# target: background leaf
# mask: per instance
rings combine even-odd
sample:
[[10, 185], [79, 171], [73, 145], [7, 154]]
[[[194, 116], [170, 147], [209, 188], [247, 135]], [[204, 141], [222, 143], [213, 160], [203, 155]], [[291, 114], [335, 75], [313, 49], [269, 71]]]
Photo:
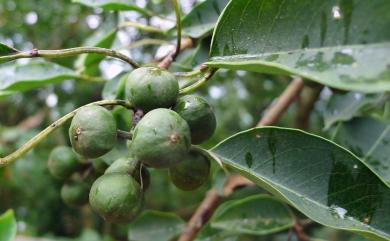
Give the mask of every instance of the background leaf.
[[5, 44], [0, 42], [0, 56], [2, 56], [12, 54], [19, 52], [18, 50]]
[[124, 88], [128, 74], [123, 72], [110, 80], [108, 80], [103, 89], [102, 94], [103, 99], [123, 99], [124, 97]]
[[211, 32], [216, 24], [219, 16], [224, 8], [227, 4], [229, 0], [206, 0], [193, 8], [182, 20], [182, 29], [183, 33], [193, 38], [199, 38]]
[[273, 127], [263, 127], [249, 130], [238, 134], [224, 141], [211, 150], [228, 166], [244, 175], [260, 186], [288, 202], [310, 218], [317, 222], [334, 228], [347, 230], [359, 233], [376, 240], [390, 240], [390, 188], [363, 163], [354, 155], [334, 143], [320, 137], [297, 130]]
[[148, 15], [148, 11], [144, 9], [139, 7], [131, 0], [72, 0], [73, 2], [78, 3], [85, 5], [89, 7], [97, 8], [101, 8], [105, 10], [126, 11], [136, 11], [146, 15]]
[[0, 73], [2, 73], [0, 77], [0, 91], [6, 93], [10, 91], [16, 92], [17, 91], [24, 91], [40, 87], [48, 84], [57, 83], [64, 80], [69, 79], [74, 79], [79, 77], [74, 71], [70, 69], [51, 62], [41, 61], [32, 61], [26, 64], [8, 64], [0, 66]]
[[384, 101], [386, 97], [384, 94], [364, 94], [356, 92], [349, 92], [342, 94], [337, 94], [333, 93], [326, 105], [323, 115], [325, 125], [324, 129], [328, 129], [330, 127], [334, 124], [340, 121], [348, 121], [354, 117], [359, 116], [364, 112], [375, 107]]
[[233, 200], [222, 204], [217, 210], [210, 221], [210, 224], [212, 228], [220, 229], [228, 231], [234, 234], [242, 234], [263, 235], [275, 233], [289, 228], [294, 225], [294, 220], [288, 208], [282, 203], [276, 199], [270, 196], [261, 194], [259, 195], [250, 196], [240, 200]]
[[348, 147], [353, 152], [360, 157], [380, 175], [386, 181], [390, 184], [390, 126], [389, 124], [370, 117], [363, 117], [359, 118], [355, 118], [350, 121], [342, 123], [338, 130], [336, 141], [342, 145]]
[[172, 213], [161, 212], [157, 211], [145, 211], [130, 225], [129, 232], [129, 240], [134, 241], [153, 241], [157, 239], [160, 241], [168, 241], [170, 240], [182, 232], [185, 226], [184, 221]]
[[208, 65], [216, 67], [254, 71], [275, 74], [294, 74], [335, 88], [368, 92], [377, 92], [390, 89], [390, 58], [386, 57], [390, 54], [390, 15], [386, 14], [390, 9], [390, 2], [386, 0], [370, 1], [347, 1], [331, 0], [327, 1], [315, 0], [290, 1], [276, 0], [232, 0], [225, 9], [219, 20], [213, 36], [213, 40], [210, 54], [211, 60]]
[[12, 210], [8, 210], [8, 211], [1, 215], [0, 218], [0, 241], [12, 241], [14, 238], [16, 234], [17, 230], [16, 221], [14, 217], [14, 214]]

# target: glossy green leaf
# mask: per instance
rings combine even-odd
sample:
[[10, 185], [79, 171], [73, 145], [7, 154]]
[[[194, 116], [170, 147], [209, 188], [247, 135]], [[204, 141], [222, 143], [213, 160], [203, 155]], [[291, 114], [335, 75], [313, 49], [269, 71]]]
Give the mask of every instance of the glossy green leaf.
[[323, 114], [325, 129], [327, 129], [337, 122], [342, 121], [348, 121], [354, 117], [359, 116], [364, 112], [378, 105], [383, 101], [385, 96], [382, 94], [364, 94], [356, 92], [350, 92], [343, 94], [339, 94], [333, 93], [332, 95], [326, 104]]
[[390, 184], [390, 124], [369, 117], [353, 118], [351, 121], [342, 123], [338, 130], [336, 137], [336, 141], [342, 145], [348, 148], [357, 155], [376, 171], [382, 178]]
[[[86, 46], [106, 48], [111, 48], [114, 41], [116, 37], [117, 30], [116, 25], [116, 20], [112, 19], [108, 19], [101, 27], [88, 38], [86, 40], [83, 45]], [[99, 75], [99, 64], [105, 57], [104, 55], [94, 54], [84, 54], [79, 56], [75, 63], [75, 67], [80, 70], [84, 73], [90, 75]]]
[[232, 0], [225, 9], [218, 21], [217, 26], [214, 32], [210, 55], [211, 59], [207, 64], [214, 67], [237, 69], [275, 74], [297, 75], [335, 88], [368, 92], [377, 92], [390, 89], [390, 24], [390, 1], [384, 0], [369, 1], [335, 0], [302, 0], [298, 1], [272, 0]]
[[12, 241], [14, 238], [16, 234], [17, 230], [16, 221], [14, 216], [14, 212], [12, 210], [8, 210], [8, 211], [1, 215], [0, 216], [0, 241]]
[[193, 8], [182, 20], [182, 29], [183, 33], [193, 38], [199, 38], [211, 32], [213, 29], [217, 21], [219, 16], [227, 4], [229, 0], [206, 0]]
[[160, 241], [168, 241], [180, 234], [183, 230], [185, 226], [185, 222], [174, 214], [170, 213], [155, 211], [149, 211], [151, 210], [143, 212], [130, 226], [129, 229], [129, 234], [128, 236], [130, 241], [154, 241], [158, 239]]
[[210, 220], [210, 224], [212, 228], [226, 230], [233, 233], [240, 234], [265, 235], [281, 231], [289, 228], [294, 225], [294, 219], [286, 206], [276, 199], [270, 196], [269, 195], [258, 195], [252, 196], [239, 200], [232, 200], [221, 205]]
[[133, 0], [72, 0], [73, 2], [82, 4], [89, 7], [97, 8], [101, 8], [105, 10], [124, 11], [136, 11], [146, 15], [148, 15], [148, 11], [144, 9], [137, 6]]
[[54, 63], [42, 61], [32, 61], [26, 64], [6, 64], [0, 66], [0, 91], [4, 93], [9, 93], [19, 91], [24, 91], [40, 87], [48, 84], [57, 83], [64, 80], [69, 79], [73, 79], [78, 78], [78, 75], [72, 70]]
[[219, 144], [211, 150], [214, 155], [222, 160], [224, 164], [247, 177], [255, 183], [288, 202], [310, 218], [317, 222], [330, 227], [352, 231], [369, 237], [375, 240], [390, 240], [390, 188], [370, 169], [352, 153], [334, 143], [323, 138], [299, 130], [274, 127], [265, 127], [252, 129], [237, 134]]
[[128, 75], [128, 73], [121, 73], [112, 79], [108, 81], [107, 82], [104, 87], [102, 93], [103, 100], [104, 99], [123, 99], [124, 97], [124, 88]]
[[3, 56], [11, 54], [12, 54], [20, 52], [16, 49], [12, 47], [0, 42], [0, 56]]

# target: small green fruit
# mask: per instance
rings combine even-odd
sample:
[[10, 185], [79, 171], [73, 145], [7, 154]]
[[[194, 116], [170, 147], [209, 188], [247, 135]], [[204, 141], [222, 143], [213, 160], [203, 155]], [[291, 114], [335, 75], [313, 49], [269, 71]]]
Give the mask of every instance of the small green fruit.
[[[105, 174], [114, 173], [124, 173], [132, 175], [135, 179], [141, 186], [143, 190], [147, 190], [150, 184], [150, 174], [146, 167], [142, 165], [141, 174], [140, 171], [140, 162], [138, 162], [133, 158], [119, 158], [110, 165], [105, 172]], [[142, 177], [142, 183], [141, 180], [141, 175]]]
[[179, 92], [179, 86], [177, 81], [174, 75], [165, 70], [155, 67], [141, 67], [131, 72], [127, 80], [126, 85], [126, 95], [127, 99], [137, 107], [145, 111], [148, 111], [157, 108], [165, 107], [166, 108], [171, 107], [175, 102], [178, 96]]
[[61, 191], [61, 197], [65, 204], [72, 207], [78, 207], [88, 203], [88, 198], [89, 190], [90, 186], [86, 183], [82, 181], [76, 181], [72, 180], [72, 181], [66, 183], [62, 186]]
[[103, 174], [109, 166], [103, 159], [99, 158], [92, 160], [92, 165], [96, 173], [101, 174]]
[[93, 184], [89, 196], [89, 201], [92, 208], [102, 217], [108, 222], [117, 223], [122, 223], [132, 221], [139, 213], [142, 207], [143, 199], [143, 194], [137, 181], [134, 180], [130, 175], [121, 173], [109, 173], [98, 178]]
[[50, 174], [54, 177], [58, 179], [65, 179], [71, 176], [71, 175], [82, 167], [82, 165], [78, 160], [76, 155], [70, 147], [66, 146], [58, 146], [52, 150], [49, 156], [48, 167]]
[[131, 145], [130, 150], [136, 159], [139, 160], [149, 167], [158, 168], [166, 168], [179, 163], [188, 152], [191, 144], [190, 130], [185, 120], [172, 110], [159, 108], [151, 111], [144, 116], [135, 128]]
[[211, 107], [203, 97], [192, 95], [188, 95], [182, 97], [177, 100], [174, 110], [185, 120], [186, 120], [190, 128], [191, 132], [191, 139], [193, 144], [199, 144], [206, 140], [212, 136], [216, 128], [216, 119], [213, 111]]
[[210, 162], [208, 158], [198, 151], [194, 150], [191, 150], [187, 157], [180, 163], [174, 166], [169, 169], [170, 176], [172, 181], [175, 186], [182, 190], [187, 191], [195, 190], [206, 182], [209, 176], [210, 168]]
[[115, 145], [117, 134], [116, 135], [117, 128], [115, 120], [112, 114], [106, 108], [96, 105], [84, 107], [77, 112], [72, 121], [69, 131], [69, 135], [72, 146], [75, 151], [86, 158], [96, 158], [101, 156], [110, 151]]

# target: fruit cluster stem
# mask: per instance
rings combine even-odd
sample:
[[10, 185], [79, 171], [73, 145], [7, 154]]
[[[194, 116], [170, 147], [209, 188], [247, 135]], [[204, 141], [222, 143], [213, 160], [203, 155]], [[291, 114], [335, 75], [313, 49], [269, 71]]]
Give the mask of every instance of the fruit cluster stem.
[[31, 139], [22, 146], [17, 150], [7, 156], [0, 159], [0, 167], [5, 166], [13, 162], [21, 157], [41, 142], [50, 134], [61, 126], [69, 120], [73, 118], [77, 111], [81, 108], [86, 106], [97, 105], [104, 106], [117, 105], [121, 105], [127, 108], [134, 108], [129, 102], [121, 100], [103, 100], [101, 101], [93, 102], [74, 110], [71, 112], [65, 115], [50, 125]]
[[38, 57], [49, 58], [58, 58], [74, 56], [81, 54], [93, 53], [94, 54], [99, 54], [116, 58], [128, 63], [134, 68], [138, 68], [141, 66], [132, 59], [121, 53], [115, 50], [97, 47], [77, 47], [75, 48], [64, 49], [56, 50], [42, 50], [34, 49], [30, 51], [20, 52], [13, 54], [4, 56], [0, 56], [0, 62], [4, 62], [24, 58], [34, 58]]

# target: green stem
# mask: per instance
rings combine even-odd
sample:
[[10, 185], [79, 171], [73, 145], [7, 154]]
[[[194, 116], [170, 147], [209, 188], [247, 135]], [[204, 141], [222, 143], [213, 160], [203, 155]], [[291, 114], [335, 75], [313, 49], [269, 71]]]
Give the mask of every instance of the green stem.
[[150, 39], [146, 38], [148, 39], [143, 39], [136, 41], [132, 43], [127, 46], [124, 46], [118, 49], [131, 49], [147, 45], [160, 45], [169, 44], [169, 42], [165, 40], [157, 39]]
[[175, 52], [172, 57], [173, 61], [176, 58], [179, 53], [181, 49], [181, 31], [182, 33], [181, 24], [181, 20], [180, 5], [178, 1], [179, 0], [172, 0], [175, 10], [176, 17], [176, 21], [177, 37], [177, 43]]
[[184, 95], [194, 91], [195, 90], [200, 87], [204, 84], [210, 79], [211, 79], [213, 75], [214, 75], [217, 70], [218, 69], [209, 69], [205, 74], [205, 76], [201, 79], [195, 83], [191, 85], [181, 89], [179, 93], [181, 94], [179, 95]]
[[50, 134], [61, 126], [73, 117], [79, 109], [86, 106], [97, 105], [104, 106], [117, 105], [121, 105], [127, 108], [134, 108], [129, 102], [122, 100], [103, 100], [88, 104], [77, 109], [67, 114], [56, 121], [35, 136], [17, 150], [7, 156], [0, 159], [0, 167], [5, 166], [13, 162], [18, 159], [24, 155], [42, 141]]
[[140, 30], [148, 32], [155, 33], [165, 34], [165, 31], [159, 28], [153, 26], [141, 24], [140, 23], [127, 21], [119, 25], [119, 28], [133, 27]]
[[77, 47], [75, 48], [64, 49], [58, 50], [42, 50], [34, 49], [30, 51], [20, 52], [12, 55], [0, 56], [0, 62], [10, 61], [23, 58], [33, 58], [37, 57], [52, 58], [58, 58], [74, 56], [76, 55], [90, 53], [103, 55], [108, 56], [122, 60], [128, 63], [134, 68], [139, 68], [140, 66], [139, 64], [130, 58], [123, 54], [114, 50], [96, 47]]

